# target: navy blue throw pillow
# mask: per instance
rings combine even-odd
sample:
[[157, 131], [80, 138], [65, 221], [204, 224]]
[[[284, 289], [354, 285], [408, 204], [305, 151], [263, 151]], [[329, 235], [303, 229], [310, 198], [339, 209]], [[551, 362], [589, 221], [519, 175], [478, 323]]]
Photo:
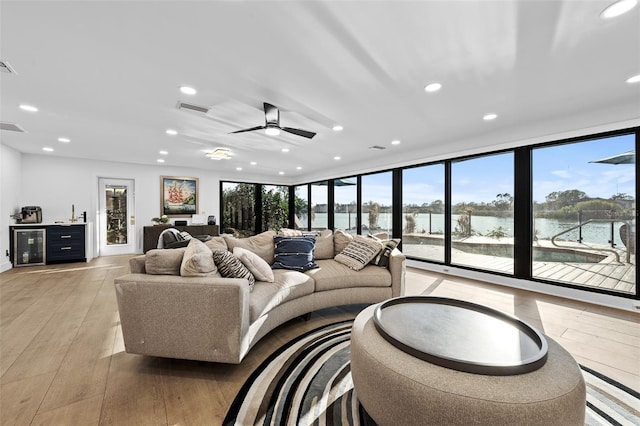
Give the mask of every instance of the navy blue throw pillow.
[[314, 263], [313, 252], [315, 241], [315, 237], [285, 237], [277, 236], [273, 238], [275, 243], [274, 262], [271, 269], [287, 269], [301, 271], [318, 268], [318, 265]]

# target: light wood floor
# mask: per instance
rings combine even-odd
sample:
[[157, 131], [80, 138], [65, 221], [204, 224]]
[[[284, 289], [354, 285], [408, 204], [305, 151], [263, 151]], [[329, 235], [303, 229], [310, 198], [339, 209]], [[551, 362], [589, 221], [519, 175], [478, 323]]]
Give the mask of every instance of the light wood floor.
[[[314, 313], [309, 321], [295, 319], [273, 331], [252, 349], [240, 366], [155, 358], [126, 354], [123, 345], [112, 278], [128, 272], [127, 256], [94, 258], [90, 263], [18, 268], [0, 274], [0, 424], [5, 425], [98, 425], [213, 425], [220, 424], [236, 393], [254, 368], [279, 346], [302, 332], [334, 321], [354, 317], [362, 306], [328, 309]], [[407, 294], [429, 293], [433, 295], [463, 299], [486, 305], [514, 314], [540, 329], [566, 347], [579, 362], [640, 391], [640, 315], [633, 313], [421, 271], [410, 269], [407, 275]]]

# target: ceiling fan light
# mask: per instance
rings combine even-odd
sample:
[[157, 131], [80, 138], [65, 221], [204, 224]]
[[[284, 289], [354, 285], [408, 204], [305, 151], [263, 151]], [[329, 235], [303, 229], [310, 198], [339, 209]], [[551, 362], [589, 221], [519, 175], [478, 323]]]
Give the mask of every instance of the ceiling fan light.
[[270, 136], [278, 136], [280, 133], [280, 129], [279, 129], [275, 127], [268, 127], [265, 129], [265, 133]]

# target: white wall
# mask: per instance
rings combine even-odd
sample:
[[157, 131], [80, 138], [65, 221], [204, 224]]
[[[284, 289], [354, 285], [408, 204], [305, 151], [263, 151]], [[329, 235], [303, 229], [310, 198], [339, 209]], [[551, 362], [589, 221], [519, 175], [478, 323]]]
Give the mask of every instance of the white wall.
[[9, 249], [9, 226], [16, 222], [9, 217], [17, 212], [23, 203], [21, 198], [22, 190], [22, 154], [19, 152], [7, 146], [0, 144], [0, 272], [11, 268], [10, 258], [6, 254]]
[[[199, 177], [199, 213], [218, 216], [219, 208], [219, 183], [220, 177], [217, 173], [201, 170], [164, 166], [151, 166], [57, 157], [45, 155], [22, 154], [22, 168], [20, 172], [22, 197], [19, 201], [21, 205], [36, 205], [42, 207], [43, 222], [68, 221], [71, 217], [71, 208], [74, 204], [76, 216], [80, 217], [83, 211], [87, 211], [87, 221], [93, 223], [93, 241], [97, 243], [98, 178], [102, 177], [107, 178], [132, 179], [135, 183], [135, 210], [137, 231], [136, 238], [137, 252], [142, 252], [142, 226], [152, 225], [151, 218], [160, 215], [160, 175]], [[6, 176], [3, 163], [3, 181]]]

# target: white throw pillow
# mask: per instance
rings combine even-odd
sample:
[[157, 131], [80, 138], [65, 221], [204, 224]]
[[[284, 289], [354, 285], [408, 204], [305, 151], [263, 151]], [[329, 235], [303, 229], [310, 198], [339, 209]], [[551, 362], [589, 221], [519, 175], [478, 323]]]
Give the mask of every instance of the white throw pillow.
[[266, 261], [256, 254], [248, 250], [241, 247], [234, 247], [233, 253], [242, 263], [253, 274], [257, 281], [274, 282], [275, 280], [273, 272], [270, 266]]

